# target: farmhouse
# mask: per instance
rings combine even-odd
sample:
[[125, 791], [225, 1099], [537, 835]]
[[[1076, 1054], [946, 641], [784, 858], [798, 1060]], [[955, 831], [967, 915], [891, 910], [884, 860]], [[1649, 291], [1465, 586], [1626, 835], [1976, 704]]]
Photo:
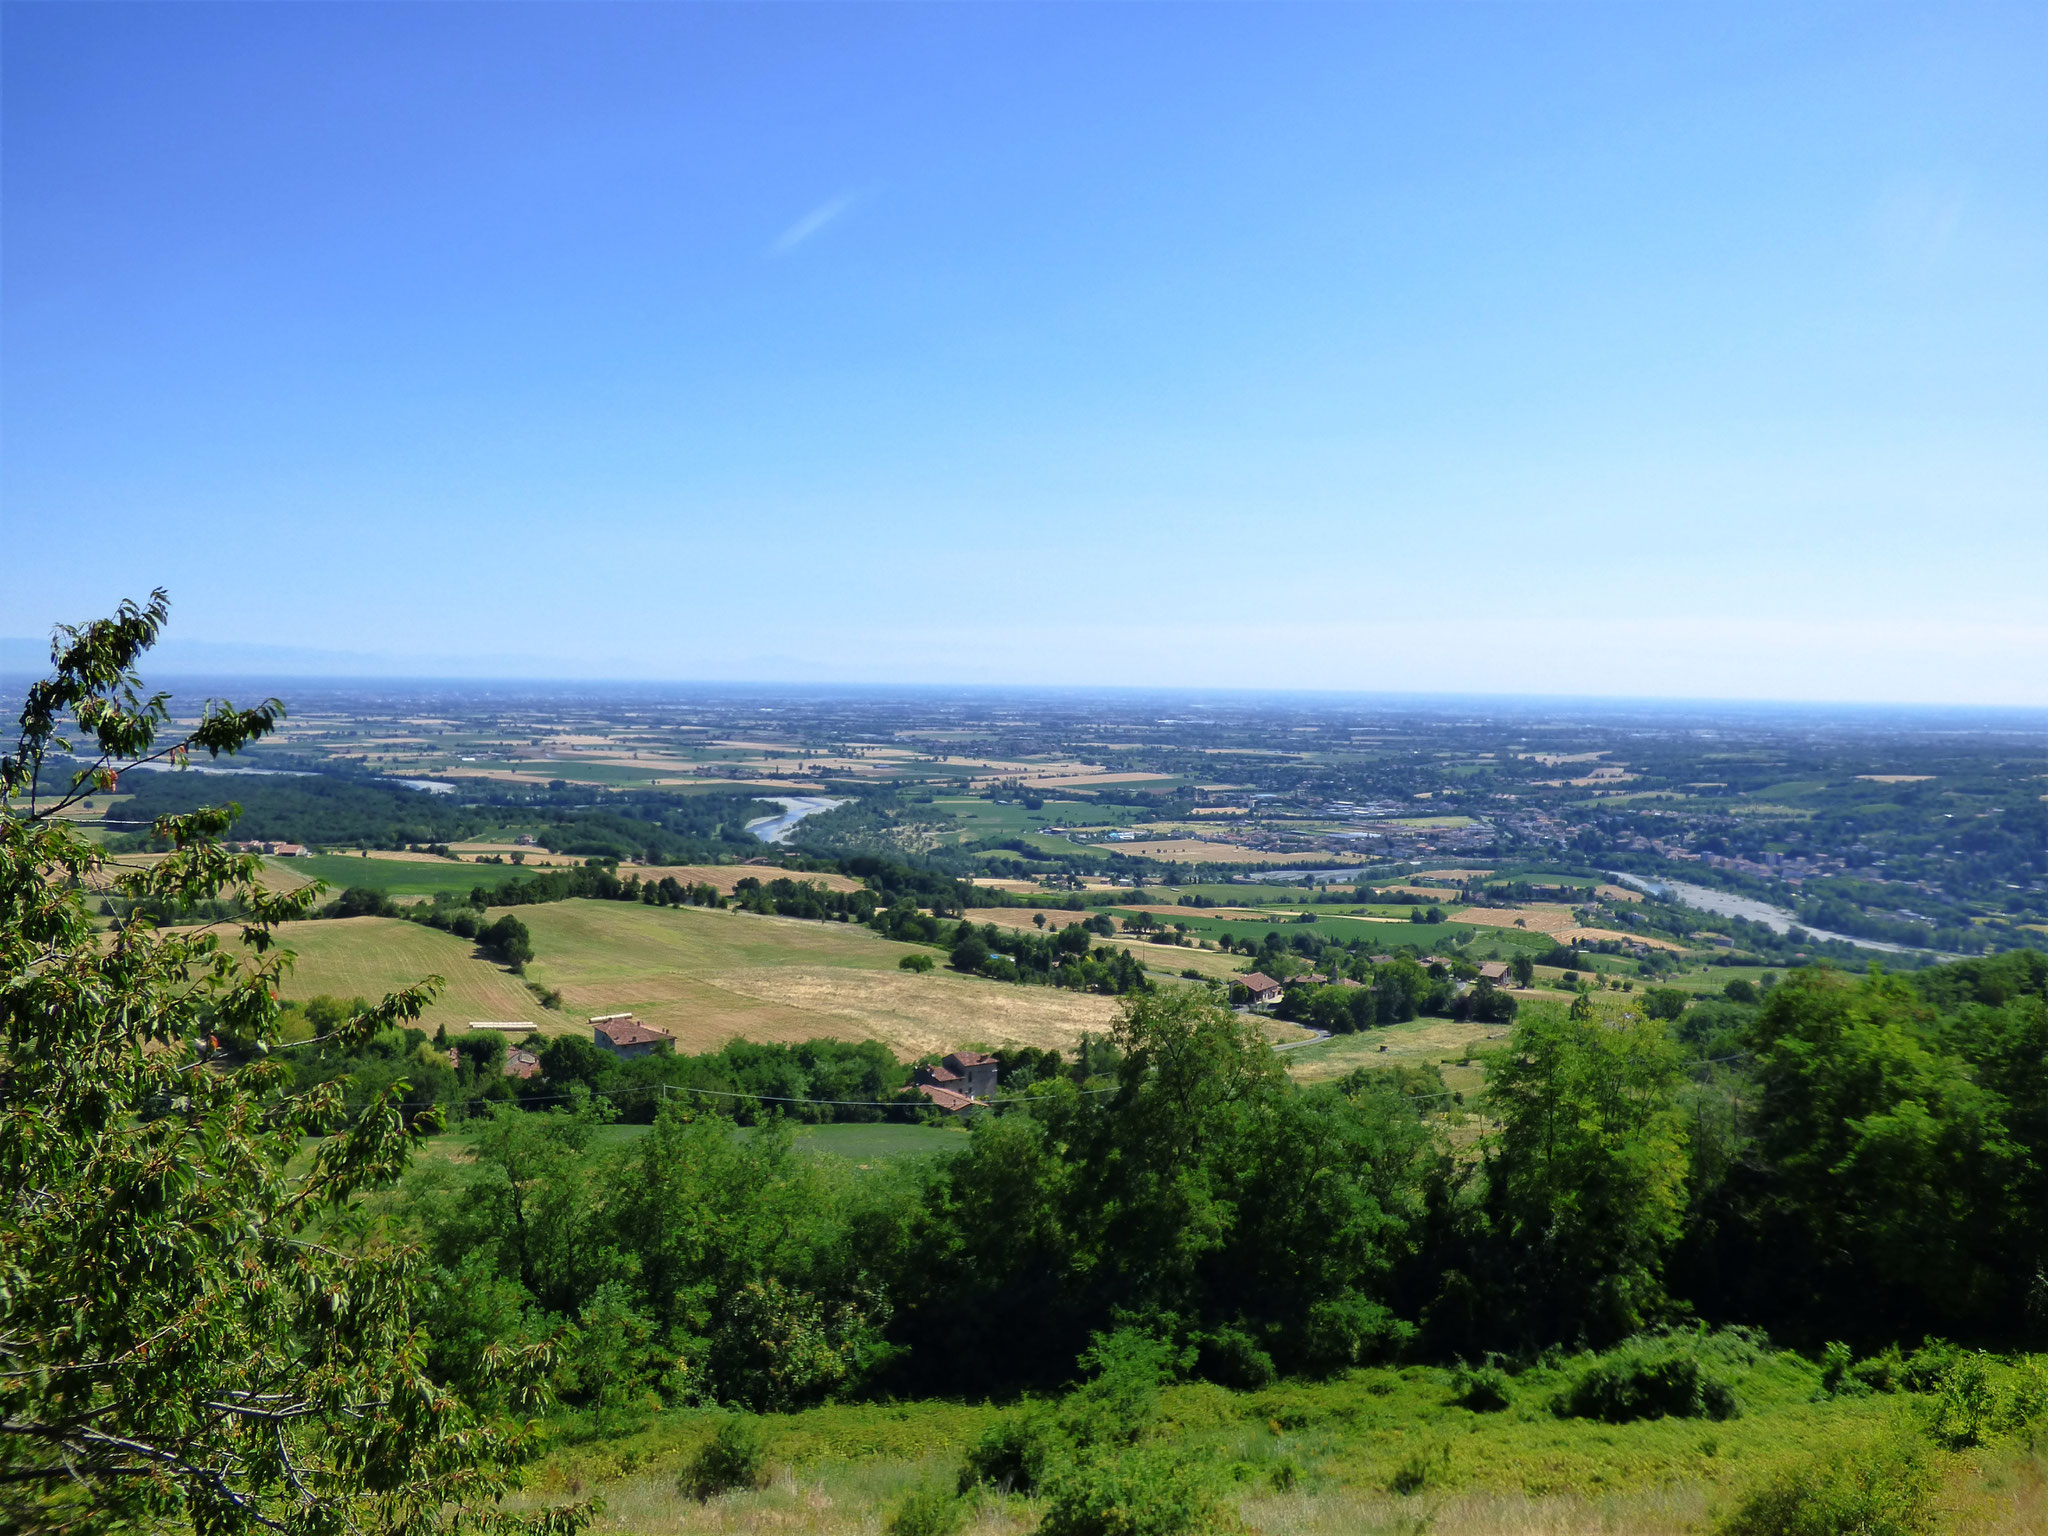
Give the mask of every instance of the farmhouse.
[[1497, 985], [1507, 985], [1510, 973], [1509, 963], [1502, 961], [1481, 962], [1478, 967], [1479, 980]]
[[508, 1050], [503, 1067], [503, 1075], [519, 1080], [527, 1080], [539, 1075], [543, 1067], [537, 1054], [523, 1048], [515, 1047]]
[[948, 1088], [920, 1083], [917, 1087], [919, 1092], [937, 1108], [956, 1115], [962, 1114], [976, 1107], [976, 1102], [969, 1096]]
[[1276, 1002], [1281, 998], [1283, 990], [1280, 983], [1262, 973], [1254, 972], [1238, 978], [1238, 984], [1243, 986], [1249, 994], [1249, 1000], [1253, 1007]]
[[931, 1090], [976, 1099], [992, 1095], [997, 1087], [998, 1063], [994, 1057], [976, 1051], [960, 1051], [948, 1055], [938, 1064], [918, 1067], [912, 1084], [932, 1098]]
[[622, 1059], [635, 1059], [653, 1054], [658, 1051], [673, 1051], [674, 1039], [668, 1033], [640, 1025], [631, 1013], [592, 1017], [593, 1039], [598, 1048]]

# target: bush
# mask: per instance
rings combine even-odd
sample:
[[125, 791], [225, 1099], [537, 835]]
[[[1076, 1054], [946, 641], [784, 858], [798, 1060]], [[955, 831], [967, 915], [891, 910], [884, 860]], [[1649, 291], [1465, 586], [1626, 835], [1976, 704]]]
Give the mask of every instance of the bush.
[[1049, 1470], [1064, 1458], [1070, 1449], [1047, 1406], [1031, 1404], [998, 1418], [969, 1449], [959, 1476], [958, 1489], [963, 1493], [980, 1484], [1005, 1493], [1033, 1494], [1044, 1484]]
[[1223, 1508], [1214, 1483], [1193, 1458], [1161, 1446], [1145, 1446], [1110, 1455], [1094, 1455], [1058, 1466], [1049, 1480], [1046, 1509], [1038, 1529], [1041, 1536], [1179, 1536], [1217, 1529]]
[[1409, 1452], [1391, 1476], [1387, 1485], [1388, 1491], [1398, 1495], [1412, 1495], [1445, 1480], [1449, 1472], [1450, 1446], [1443, 1442], [1432, 1442], [1417, 1447]]
[[1690, 994], [1678, 988], [1645, 988], [1643, 995], [1645, 1009], [1650, 1018], [1665, 1020], [1677, 1020], [1691, 1000]]
[[1897, 1440], [1865, 1451], [1824, 1456], [1783, 1472], [1747, 1496], [1719, 1528], [1720, 1536], [1923, 1536], [1934, 1528], [1937, 1475], [1916, 1446]]
[[1199, 1355], [1195, 1372], [1203, 1379], [1237, 1391], [1257, 1390], [1272, 1384], [1277, 1374], [1271, 1356], [1242, 1330], [1226, 1327], [1198, 1337]]
[[678, 1482], [679, 1491], [702, 1500], [730, 1490], [759, 1488], [765, 1484], [765, 1439], [757, 1422], [750, 1417], [736, 1414], [723, 1417], [710, 1438], [685, 1468]]
[[1701, 1340], [1693, 1335], [1640, 1335], [1595, 1358], [1555, 1405], [1560, 1416], [1594, 1418], [1613, 1424], [1660, 1417], [1703, 1417], [1721, 1421], [1738, 1416], [1739, 1408], [1731, 1386], [1712, 1374], [1701, 1357]]
[[898, 963], [900, 969], [918, 973], [928, 972], [935, 968], [935, 959], [929, 954], [914, 953], [902, 956]]
[[1954, 1451], [1982, 1444], [1999, 1432], [2023, 1430], [2048, 1413], [2048, 1370], [2038, 1358], [2021, 1360], [2013, 1367], [2002, 1367], [1994, 1357], [1984, 1352], [1962, 1352], [1930, 1383], [1926, 1425], [1929, 1436], [1945, 1447]]
[[1926, 1392], [1934, 1390], [1938, 1382], [1963, 1360], [1965, 1352], [1960, 1346], [1945, 1340], [1930, 1337], [1900, 1364], [1897, 1380], [1899, 1388], [1912, 1392]]
[[885, 1528], [888, 1536], [950, 1536], [961, 1524], [964, 1512], [960, 1499], [942, 1489], [925, 1486], [913, 1491], [898, 1507]]
[[1478, 1367], [1460, 1367], [1453, 1375], [1453, 1402], [1474, 1412], [1496, 1412], [1504, 1410], [1512, 1404], [1509, 1377], [1498, 1366], [1486, 1365]]

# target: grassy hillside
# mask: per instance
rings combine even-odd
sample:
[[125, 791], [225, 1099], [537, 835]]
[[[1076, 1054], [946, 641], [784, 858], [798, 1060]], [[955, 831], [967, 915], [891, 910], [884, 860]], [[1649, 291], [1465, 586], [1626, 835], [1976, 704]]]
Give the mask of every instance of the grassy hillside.
[[[1326, 1383], [1290, 1382], [1252, 1393], [1193, 1383], [1164, 1393], [1156, 1435], [1189, 1455], [1229, 1491], [1224, 1504], [1245, 1531], [1300, 1536], [1429, 1531], [1439, 1536], [1668, 1536], [1712, 1530], [1749, 1492], [1778, 1474], [1802, 1475], [1818, 1458], [1880, 1444], [1926, 1413], [1924, 1402], [1895, 1396], [1821, 1397], [1819, 1370], [1796, 1355], [1768, 1353], [1734, 1380], [1742, 1413], [1726, 1422], [1674, 1417], [1620, 1424], [1554, 1416], [1549, 1405], [1579, 1364], [1566, 1358], [1512, 1378], [1506, 1410], [1480, 1413], [1457, 1405], [1452, 1372], [1428, 1367], [1358, 1370]], [[828, 1407], [763, 1417], [771, 1479], [766, 1489], [699, 1502], [676, 1492], [676, 1474], [711, 1431], [712, 1415], [672, 1411], [599, 1439], [566, 1422], [562, 1447], [539, 1469], [528, 1502], [541, 1505], [596, 1491], [607, 1501], [606, 1529], [653, 1535], [770, 1530], [830, 1536], [875, 1531], [915, 1488], [951, 1488], [966, 1450], [1003, 1412], [992, 1404], [916, 1401]], [[2048, 1529], [2048, 1438], [2017, 1434], [1957, 1456], [1924, 1447], [1938, 1483], [1935, 1530], [2017, 1536]], [[986, 1493], [969, 1503], [962, 1529], [991, 1536], [1036, 1529], [1038, 1501]]]
[[283, 930], [284, 942], [301, 956], [283, 995], [375, 995], [434, 973], [447, 978], [449, 988], [427, 1014], [426, 1027], [485, 1019], [534, 1019], [550, 1030], [580, 1028], [591, 1014], [627, 1011], [674, 1033], [683, 1052], [710, 1050], [736, 1035], [767, 1042], [826, 1038], [881, 1040], [905, 1058], [969, 1043], [1072, 1047], [1083, 1030], [1105, 1031], [1116, 1010], [1113, 999], [1039, 987], [1024, 987], [936, 972], [919, 976], [897, 968], [901, 955], [931, 951], [882, 939], [864, 927], [701, 908], [652, 908], [635, 903], [577, 900], [517, 909], [537, 951], [527, 975], [536, 985], [562, 992], [562, 1012], [545, 1013], [523, 983], [458, 938], [397, 919], [368, 918], [295, 924]]
[[289, 924], [279, 930], [280, 943], [297, 956], [280, 992], [288, 1000], [305, 1000], [319, 995], [376, 997], [431, 975], [443, 976], [446, 986], [423, 1018], [423, 1027], [459, 1029], [473, 1020], [512, 1021], [561, 1019], [545, 1013], [521, 980], [479, 955], [470, 941], [399, 919], [355, 918]]
[[699, 908], [653, 908], [627, 903], [572, 901], [520, 910], [532, 933], [538, 958], [528, 969], [541, 985], [562, 990], [565, 1012], [583, 1015], [626, 1010], [677, 1035], [679, 1050], [710, 1050], [736, 1034], [755, 1040], [878, 1039], [906, 1057], [970, 1042], [1071, 1047], [1083, 1030], [1105, 1031], [1116, 1010], [1108, 998], [965, 978], [940, 971], [918, 976], [897, 968], [903, 954], [931, 952], [883, 939], [862, 927]]

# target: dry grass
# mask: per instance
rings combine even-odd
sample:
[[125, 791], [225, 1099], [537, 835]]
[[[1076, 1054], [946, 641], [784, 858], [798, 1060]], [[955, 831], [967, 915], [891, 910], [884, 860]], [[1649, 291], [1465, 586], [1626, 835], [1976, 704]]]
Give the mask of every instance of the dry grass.
[[[148, 868], [169, 855], [149, 852], [132, 852], [108, 856], [98, 877], [88, 879], [87, 888], [95, 892], [112, 890], [114, 881], [120, 874]], [[294, 869], [294, 860], [279, 860], [265, 857], [262, 861], [259, 882], [265, 890], [277, 893], [287, 893], [301, 888], [311, 882], [311, 877]]]
[[821, 1037], [880, 1040], [904, 1059], [965, 1044], [1072, 1048], [1082, 1031], [1105, 1031], [1117, 1007], [1110, 998], [968, 978], [941, 972], [918, 975], [897, 968], [901, 955], [932, 951], [888, 941], [857, 925], [813, 922], [726, 911], [581, 900], [518, 908], [538, 952], [527, 973], [536, 985], [561, 991], [563, 1010], [548, 1012], [522, 982], [452, 935], [398, 919], [366, 918], [289, 924], [279, 936], [299, 957], [282, 995], [296, 1001], [322, 994], [375, 997], [438, 973], [447, 984], [421, 1023], [459, 1028], [474, 1020], [532, 1020], [546, 1032], [586, 1032], [592, 1014], [628, 1011], [674, 1035], [685, 1053], [715, 1049], [731, 1038], [792, 1042]]
[[1475, 1491], [1397, 1496], [1383, 1493], [1340, 1490], [1247, 1498], [1239, 1511], [1248, 1528], [1265, 1536], [1376, 1536], [1428, 1532], [1435, 1536], [1656, 1536], [1678, 1536], [1707, 1528], [1708, 1489], [1696, 1483], [1594, 1497], [1567, 1495], [1539, 1496]]
[[1508, 928], [1520, 928], [1533, 932], [1556, 934], [1578, 925], [1576, 913], [1571, 907], [1552, 905], [1531, 905], [1521, 908], [1501, 909], [1482, 907], [1466, 908], [1458, 914], [1458, 921], [1475, 925]]
[[976, 980], [938, 972], [919, 976], [897, 968], [902, 955], [933, 951], [884, 939], [864, 927], [701, 908], [653, 908], [638, 904], [582, 900], [519, 909], [532, 932], [537, 957], [528, 970], [543, 985], [560, 988], [572, 1016], [625, 1011], [676, 1035], [679, 1051], [713, 1050], [730, 1038], [791, 1042], [820, 1037], [880, 1040], [904, 1058], [970, 1043], [1070, 1047], [1083, 1029], [1101, 1030], [1115, 1009], [1111, 1000], [1052, 989]]
[[1533, 904], [1522, 908], [1502, 909], [1479, 907], [1467, 908], [1454, 914], [1454, 921], [1473, 925], [1523, 929], [1527, 931], [1548, 934], [1562, 943], [1577, 939], [1608, 940], [1637, 944], [1683, 953], [1686, 946], [1668, 940], [1617, 930], [1580, 926], [1574, 908], [1560, 905]]
[[1578, 940], [1609, 940], [1662, 949], [1677, 953], [1685, 953], [1686, 946], [1669, 940], [1604, 928], [1574, 926], [1563, 931], [1557, 936], [1563, 943]]
[[1072, 1051], [1083, 1032], [1106, 1033], [1118, 1009], [1111, 998], [1047, 987], [1028, 987], [986, 982], [948, 974], [768, 967], [716, 973], [705, 982], [732, 993], [802, 1014], [801, 1039], [824, 1035], [881, 1040], [905, 1060], [969, 1042], [990, 1047], [1028, 1045]]

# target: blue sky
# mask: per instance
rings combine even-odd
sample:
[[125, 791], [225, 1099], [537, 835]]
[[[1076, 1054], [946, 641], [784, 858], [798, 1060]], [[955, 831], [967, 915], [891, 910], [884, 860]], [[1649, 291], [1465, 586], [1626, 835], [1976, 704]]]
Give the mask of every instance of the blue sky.
[[350, 653], [362, 666], [431, 673], [931, 682], [1100, 683], [2048, 704], [2048, 9], [2030, 6], [68, 6], [6, 6], [0, 635], [32, 635], [163, 583], [185, 638]]

